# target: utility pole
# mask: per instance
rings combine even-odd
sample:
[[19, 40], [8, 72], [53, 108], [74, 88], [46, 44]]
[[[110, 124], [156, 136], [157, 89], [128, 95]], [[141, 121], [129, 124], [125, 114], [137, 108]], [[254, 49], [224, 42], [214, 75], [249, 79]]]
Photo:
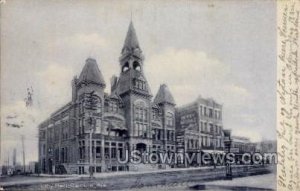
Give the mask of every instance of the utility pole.
[[8, 150], [7, 159], [7, 164], [8, 168], [10, 164], [9, 156], [10, 154]]
[[[216, 155], [215, 150], [216, 152], [216, 141], [217, 141], [215, 129], [214, 123], [212, 127], [213, 127], [213, 152], [214, 150], [213, 154]], [[216, 169], [216, 164], [214, 160], [213, 164], [214, 162], [214, 169]], [[215, 155], [214, 157], [216, 157]]]
[[89, 137], [90, 140], [88, 141], [90, 142], [89, 145], [90, 145], [89, 150], [89, 164], [90, 176], [91, 178], [93, 177], [93, 173], [97, 170], [96, 169], [95, 165], [93, 165], [93, 153], [92, 140], [92, 136], [94, 132], [96, 127], [96, 123], [95, 118], [93, 115], [94, 112], [97, 111], [98, 106], [99, 102], [99, 98], [95, 93], [93, 90], [92, 92], [88, 93], [87, 98], [86, 110], [87, 109], [92, 111], [89, 113], [89, 117], [88, 122], [90, 126]]
[[23, 159], [23, 170], [25, 174], [25, 155], [24, 142], [24, 135], [21, 135], [22, 145]]

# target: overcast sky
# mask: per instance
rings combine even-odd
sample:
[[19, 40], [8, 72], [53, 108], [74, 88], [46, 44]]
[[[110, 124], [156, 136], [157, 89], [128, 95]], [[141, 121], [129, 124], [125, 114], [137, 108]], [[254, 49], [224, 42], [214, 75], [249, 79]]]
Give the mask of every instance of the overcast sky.
[[[122, 1], [21, 1], [11, 0], [1, 7], [1, 96], [2, 160], [6, 158], [9, 148], [16, 147], [20, 154], [20, 135], [25, 133], [26, 161], [37, 159], [37, 125], [58, 108], [71, 100], [71, 81], [74, 75], [79, 75], [86, 58], [91, 57], [95, 58], [107, 84], [106, 93], [110, 90], [110, 78], [113, 74], [119, 75], [120, 70], [118, 61], [130, 20], [131, 14], [141, 47], [145, 56], [144, 70], [152, 92], [155, 96], [161, 83], [167, 84], [179, 106], [193, 101], [200, 95], [204, 97], [211, 97], [223, 105], [224, 129], [233, 129], [233, 134], [247, 136], [253, 141], [275, 138], [276, 96], [276, 6], [274, 1], [153, 1], [126, 2]], [[24, 100], [27, 94], [26, 89], [32, 86], [34, 91], [33, 96], [34, 101], [32, 108], [26, 108]], [[7, 127], [5, 122], [17, 122], [24, 121], [24, 127], [18, 129]], [[7, 115], [17, 115], [16, 119], [7, 119]]]

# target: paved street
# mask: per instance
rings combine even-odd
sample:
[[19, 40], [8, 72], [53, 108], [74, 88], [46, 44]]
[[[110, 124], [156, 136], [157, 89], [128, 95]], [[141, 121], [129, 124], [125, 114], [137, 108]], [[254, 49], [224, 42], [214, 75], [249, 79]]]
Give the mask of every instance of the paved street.
[[136, 191], [141, 190], [146, 191], [161, 191], [174, 190], [172, 191], [179, 190], [193, 190], [224, 191], [228, 191], [237, 190], [242, 191], [255, 190], [259, 191], [266, 190], [276, 190], [276, 174], [263, 174], [265, 175], [260, 175], [244, 177], [240, 178], [235, 178], [232, 180], [223, 180], [198, 182], [194, 182], [176, 183], [164, 185], [160, 185], [144, 187], [139, 187], [131, 189], [131, 191]]

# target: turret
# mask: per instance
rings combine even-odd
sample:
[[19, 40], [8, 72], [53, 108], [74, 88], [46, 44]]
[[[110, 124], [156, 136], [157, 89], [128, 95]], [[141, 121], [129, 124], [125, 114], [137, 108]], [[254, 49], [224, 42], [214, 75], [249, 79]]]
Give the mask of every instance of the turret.
[[89, 93], [93, 91], [99, 96], [103, 98], [104, 96], [104, 90], [106, 86], [103, 76], [101, 72], [98, 67], [96, 60], [92, 58], [88, 58], [79, 77], [76, 81], [77, 96], [79, 96], [83, 93]]

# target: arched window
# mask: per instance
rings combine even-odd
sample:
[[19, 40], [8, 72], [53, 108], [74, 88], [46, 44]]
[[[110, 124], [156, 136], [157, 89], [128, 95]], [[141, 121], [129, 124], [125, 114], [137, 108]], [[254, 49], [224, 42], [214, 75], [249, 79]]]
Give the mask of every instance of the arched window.
[[124, 66], [122, 68], [122, 72], [125, 72], [129, 70], [129, 63], [127, 61]]
[[136, 61], [133, 63], [133, 66], [134, 70], [141, 71], [141, 67], [139, 63]]
[[143, 137], [147, 137], [148, 135], [148, 108], [147, 108], [145, 103], [141, 101], [135, 103], [134, 108], [134, 117], [135, 123], [134, 132], [134, 136]]

